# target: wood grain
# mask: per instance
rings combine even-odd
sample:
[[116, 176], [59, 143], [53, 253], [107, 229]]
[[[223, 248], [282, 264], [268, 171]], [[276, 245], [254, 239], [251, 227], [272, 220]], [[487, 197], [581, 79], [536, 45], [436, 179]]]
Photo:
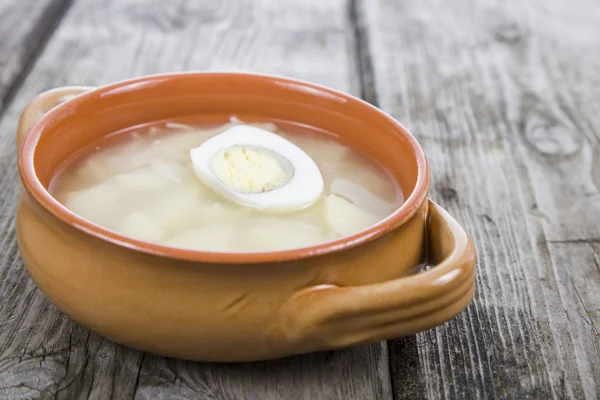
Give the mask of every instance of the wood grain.
[[43, 90], [65, 84], [98, 85], [133, 76], [167, 71], [219, 69], [248, 70], [289, 75], [322, 83], [345, 91], [357, 93], [360, 81], [355, 71], [352, 31], [346, 1], [272, 1], [118, 0], [107, 1], [82, 0], [74, 2], [0, 122], [0, 250], [0, 398], [54, 398], [65, 399], [92, 398], [189, 399], [193, 398], [238, 399], [391, 399], [387, 351], [384, 343], [336, 352], [327, 352], [272, 362], [236, 365], [219, 365], [171, 360], [135, 351], [107, 341], [72, 322], [47, 301], [31, 281], [22, 265], [16, 248], [13, 217], [18, 186], [14, 152], [14, 133], [19, 112], [31, 97]]
[[416, 348], [401, 341], [391, 344], [394, 393], [401, 398], [408, 383], [403, 371], [422, 383], [419, 395], [428, 398], [599, 398], [600, 392], [600, 275], [598, 250], [600, 242], [600, 56], [600, 11], [595, 1], [538, 0], [525, 2], [484, 0], [426, 1], [363, 0], [361, 4], [373, 62], [374, 84], [380, 106], [409, 127], [424, 147], [430, 161], [434, 185], [431, 195], [469, 228], [479, 252], [477, 291], [471, 307], [452, 322], [416, 337]]
[[[600, 11], [593, 0], [544, 0], [498, 2], [491, 0], [408, 1], [380, 0], [240, 1], [76, 0], [47, 44], [54, 22], [71, 2], [55, 0], [0, 0], [0, 97], [11, 101], [0, 122], [0, 398], [71, 398], [384, 399], [393, 398], [596, 398], [600, 396], [600, 63], [598, 56]], [[434, 183], [431, 194], [470, 229], [479, 251], [478, 289], [472, 306], [452, 322], [429, 332], [390, 343], [392, 386], [389, 380], [387, 348], [381, 344], [263, 363], [220, 365], [166, 359], [113, 344], [70, 321], [40, 294], [21, 265], [14, 237], [14, 208], [17, 191], [13, 136], [19, 112], [31, 97], [45, 89], [66, 84], [97, 85], [140, 74], [194, 69], [250, 70], [296, 76], [358, 94], [392, 114], [412, 130], [428, 153]]]
[[64, 12], [68, 7], [70, 0], [0, 0], [0, 117], [6, 105], [11, 99], [20, 83], [26, 76], [37, 55], [44, 46], [49, 36], [61, 19]]

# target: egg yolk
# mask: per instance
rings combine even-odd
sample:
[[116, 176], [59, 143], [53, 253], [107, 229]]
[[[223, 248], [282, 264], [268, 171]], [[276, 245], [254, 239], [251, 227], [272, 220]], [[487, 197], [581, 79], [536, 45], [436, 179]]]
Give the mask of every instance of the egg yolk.
[[290, 162], [278, 154], [265, 148], [236, 145], [223, 150], [218, 151], [212, 158], [210, 162], [210, 168], [221, 182], [239, 192], [253, 194], [267, 192], [280, 187], [289, 182], [293, 174], [293, 168]]

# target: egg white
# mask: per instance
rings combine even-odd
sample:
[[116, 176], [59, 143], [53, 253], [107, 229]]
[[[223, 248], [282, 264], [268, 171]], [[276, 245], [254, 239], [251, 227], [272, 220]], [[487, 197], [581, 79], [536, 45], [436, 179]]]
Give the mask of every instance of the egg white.
[[[277, 134], [250, 125], [237, 125], [209, 139], [200, 146], [190, 150], [190, 155], [194, 172], [199, 179], [206, 185], [226, 199], [251, 208], [273, 212], [290, 212], [308, 207], [317, 201], [323, 193], [324, 181], [318, 166], [302, 149]], [[212, 157], [218, 152], [237, 145], [242, 146], [250, 146], [267, 149], [288, 160], [293, 167], [293, 175], [287, 183], [270, 191], [259, 193], [245, 193], [237, 191], [220, 180], [210, 167]]]

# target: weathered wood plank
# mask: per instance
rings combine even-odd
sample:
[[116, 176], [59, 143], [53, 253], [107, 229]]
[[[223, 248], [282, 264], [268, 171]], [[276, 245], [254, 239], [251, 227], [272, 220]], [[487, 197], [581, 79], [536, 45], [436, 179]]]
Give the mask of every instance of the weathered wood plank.
[[[428, 398], [597, 398], [600, 394], [600, 270], [598, 266], [598, 247], [600, 236], [600, 56], [600, 12], [594, 0], [515, 1], [499, 2], [490, 0], [446, 1], [363, 0], [367, 34], [372, 51], [376, 90], [381, 107], [407, 125], [422, 143], [431, 164], [433, 180], [432, 196], [450, 210], [471, 232], [479, 252], [479, 272], [474, 303], [451, 323], [416, 337], [416, 351], [399, 341], [391, 346], [392, 371], [411, 371], [412, 377], [425, 383], [418, 394]], [[395, 395], [403, 394], [407, 380], [402, 376], [393, 380]], [[412, 364], [417, 356], [418, 368], [405, 366], [407, 353]]]
[[0, 0], [0, 115], [20, 82], [25, 76], [36, 56], [43, 47], [46, 41], [68, 7], [71, 0]]
[[353, 61], [352, 30], [349, 25], [346, 1], [243, 1], [81, 0], [75, 2], [0, 122], [0, 240], [0, 398], [143, 398], [328, 399], [382, 399], [391, 398], [386, 344], [380, 344], [265, 363], [241, 365], [218, 365], [171, 360], [131, 350], [105, 340], [70, 321], [43, 297], [29, 278], [20, 261], [15, 242], [13, 214], [18, 186], [15, 164], [13, 135], [19, 112], [33, 95], [45, 89], [66, 84], [98, 85], [137, 75], [167, 71], [202, 69], [238, 69], [284, 74], [311, 80], [356, 93], [358, 82]]

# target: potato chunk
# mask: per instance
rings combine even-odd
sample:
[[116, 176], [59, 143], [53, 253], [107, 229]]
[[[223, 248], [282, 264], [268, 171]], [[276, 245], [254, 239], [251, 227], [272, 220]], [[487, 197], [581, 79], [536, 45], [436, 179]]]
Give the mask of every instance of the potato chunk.
[[156, 162], [147, 167], [138, 169], [131, 172], [118, 174], [113, 178], [116, 184], [124, 190], [133, 191], [150, 191], [162, 189], [170, 184], [178, 184], [190, 179], [190, 172], [184, 167], [178, 163], [160, 162]]
[[231, 249], [229, 245], [234, 232], [234, 227], [230, 224], [212, 224], [188, 230], [175, 236], [167, 241], [165, 245], [193, 250], [218, 251], [227, 251]]
[[353, 204], [341, 197], [331, 194], [326, 197], [325, 202], [325, 219], [328, 226], [337, 236], [347, 236], [358, 232], [376, 223], [378, 218]]
[[318, 226], [302, 221], [284, 220], [273, 217], [265, 217], [248, 222], [241, 227], [237, 235], [235, 244], [237, 249], [244, 251], [260, 251], [279, 250], [311, 246], [319, 242], [324, 242], [335, 237], [328, 237], [327, 232]]
[[164, 232], [155, 221], [154, 221], [144, 213], [138, 211], [134, 211], [122, 220], [117, 230], [124, 235], [136, 239], [146, 241], [160, 241], [164, 236]]
[[191, 184], [171, 186], [166, 190], [159, 193], [154, 196], [149, 196], [139, 208], [143, 212], [150, 216], [164, 230], [168, 233], [183, 229], [191, 222], [191, 217], [201, 205], [201, 190], [197, 185]]
[[68, 194], [65, 206], [75, 213], [86, 219], [98, 224], [107, 225], [107, 222], [113, 220], [115, 210], [118, 209], [119, 191], [112, 185], [104, 183], [93, 187]]

